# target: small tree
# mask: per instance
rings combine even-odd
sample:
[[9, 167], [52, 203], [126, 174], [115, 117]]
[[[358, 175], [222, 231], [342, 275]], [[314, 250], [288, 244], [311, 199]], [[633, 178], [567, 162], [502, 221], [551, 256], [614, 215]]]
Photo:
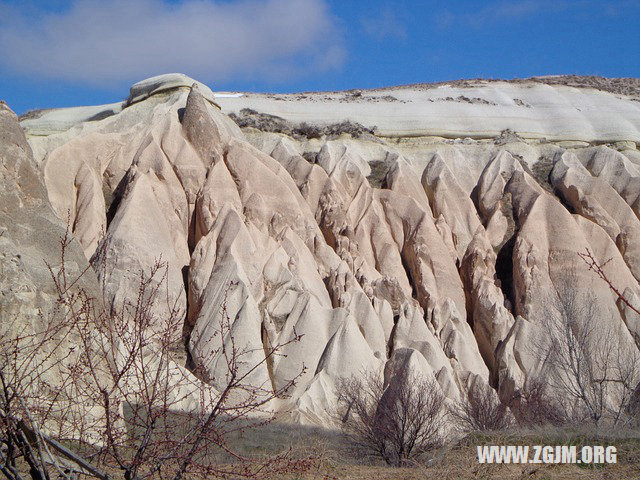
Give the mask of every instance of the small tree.
[[87, 415], [82, 415], [83, 399], [75, 395], [73, 378], [76, 355], [79, 349], [74, 334], [73, 316], [70, 312], [80, 299], [86, 309], [90, 308], [86, 293], [77, 287], [80, 279], [90, 267], [72, 281], [67, 276], [65, 254], [71, 240], [68, 229], [61, 241], [61, 266], [56, 272], [48, 265], [52, 277], [55, 281], [58, 298], [47, 313], [40, 312], [31, 323], [18, 315], [11, 318], [3, 317], [0, 327], [0, 471], [9, 480], [21, 480], [26, 471], [31, 479], [48, 480], [53, 473], [62, 479], [73, 478], [73, 472], [67, 463], [59, 459], [52, 453], [54, 449], [40, 428], [45, 428], [61, 438], [84, 437], [91, 426]]
[[513, 424], [513, 417], [507, 405], [500, 401], [495, 391], [488, 386], [483, 386], [477, 382], [473, 382], [467, 391], [466, 396], [461, 399], [458, 403], [452, 406], [449, 410], [450, 415], [459, 429], [464, 432], [472, 432], [476, 431], [483, 432], [504, 430]]
[[556, 287], [557, 294], [549, 302], [549, 311], [543, 322], [545, 337], [534, 343], [534, 349], [543, 362], [543, 373], [547, 375], [551, 387], [562, 397], [566, 413], [574, 422], [589, 419], [597, 429], [604, 419], [613, 426], [625, 420], [627, 408], [640, 379], [640, 357], [634, 345], [620, 341], [624, 333], [622, 325], [614, 326], [603, 316], [594, 298], [580, 293], [576, 287], [578, 283], [574, 272], [570, 272]]
[[[636, 349], [626, 348], [616, 349], [614, 362], [617, 373], [616, 383], [620, 392], [619, 401], [614, 417], [615, 424], [626, 416], [637, 423], [640, 419], [640, 357]], [[590, 271], [594, 272], [608, 287], [616, 296], [621, 304], [628, 307], [630, 311], [640, 316], [640, 306], [632, 304], [630, 300], [616, 287], [605, 272], [605, 268], [611, 259], [601, 264], [596, 260], [591, 251], [587, 248], [584, 252], [578, 254], [585, 263]]]
[[378, 375], [370, 373], [360, 378], [354, 376], [339, 382], [338, 389], [339, 414], [344, 431], [356, 445], [369, 455], [383, 459], [387, 464], [400, 467], [440, 443], [443, 424], [444, 397], [435, 381], [411, 374], [405, 369], [398, 372], [387, 386]]
[[[163, 290], [166, 281], [167, 267], [159, 260], [147, 274], [141, 272], [138, 290], [126, 304], [107, 312], [78, 285], [77, 279], [68, 279], [63, 257], [71, 240], [68, 233], [61, 239], [62, 267], [50, 273], [59, 296], [53, 313], [43, 318], [41, 331], [28, 334], [16, 319], [14, 332], [0, 341], [0, 428], [0, 473], [10, 480], [22, 479], [18, 461], [26, 460], [32, 480], [48, 480], [54, 472], [61, 478], [73, 478], [73, 469], [92, 472], [101, 479], [107, 476], [98, 470], [120, 469], [124, 480], [155, 478], [180, 480], [189, 474], [214, 475], [218, 477], [253, 478], [266, 474], [304, 471], [316, 463], [313, 457], [293, 459], [289, 452], [260, 459], [249, 459], [238, 454], [228, 442], [229, 433], [268, 423], [273, 418], [265, 408], [274, 397], [284, 397], [297, 380], [297, 376], [275, 391], [268, 385], [252, 385], [247, 378], [286, 344], [301, 340], [296, 334], [286, 342], [264, 350], [264, 358], [253, 366], [244, 360], [250, 352], [235, 344], [225, 301], [222, 306], [221, 320], [214, 336], [231, 339], [212, 352], [226, 361], [227, 370], [222, 389], [215, 390], [206, 383], [208, 379], [202, 365], [196, 365], [195, 375], [172, 361], [176, 330], [181, 328], [183, 319], [177, 316], [178, 308], [172, 307], [168, 318], [158, 319], [152, 314], [155, 302], [168, 301], [169, 296]], [[88, 460], [70, 451], [62, 455], [72, 459], [75, 467], [69, 468], [48, 445], [60, 445], [43, 432], [82, 447]], [[221, 451], [235, 461], [222, 466], [212, 455]]]
[[598, 277], [607, 284], [609, 288], [618, 298], [622, 302], [638, 315], [640, 315], [640, 307], [633, 305], [630, 301], [610, 280], [604, 270], [604, 269], [611, 259], [608, 260], [601, 265], [597, 261], [590, 250], [586, 249], [584, 253], [577, 253], [585, 263], [590, 271], [595, 272]]
[[513, 414], [518, 425], [528, 427], [550, 425], [559, 426], [566, 422], [566, 415], [561, 405], [549, 393], [547, 383], [540, 379], [528, 379], [523, 388], [516, 391], [510, 400], [509, 406]]

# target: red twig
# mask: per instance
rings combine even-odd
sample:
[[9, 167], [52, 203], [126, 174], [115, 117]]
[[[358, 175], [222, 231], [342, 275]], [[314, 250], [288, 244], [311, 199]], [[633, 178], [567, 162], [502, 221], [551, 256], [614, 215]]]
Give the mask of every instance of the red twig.
[[600, 265], [597, 261], [590, 250], [587, 248], [584, 253], [577, 253], [587, 265], [589, 270], [595, 272], [598, 276], [601, 279], [605, 282], [613, 293], [626, 305], [633, 311], [639, 315], [640, 315], [640, 309], [631, 304], [630, 302], [620, 290], [615, 286], [613, 284], [604, 271], [604, 267], [612, 260], [610, 259]]

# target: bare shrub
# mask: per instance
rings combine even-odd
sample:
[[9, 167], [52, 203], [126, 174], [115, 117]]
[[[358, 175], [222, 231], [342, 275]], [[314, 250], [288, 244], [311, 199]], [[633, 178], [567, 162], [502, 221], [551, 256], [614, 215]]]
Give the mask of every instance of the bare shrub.
[[515, 392], [509, 404], [511, 410], [515, 417], [517, 424], [524, 427], [547, 426], [559, 426], [565, 423], [566, 419], [566, 415], [561, 405], [550, 395], [547, 385], [543, 380], [533, 379], [528, 381], [523, 388]]
[[285, 133], [290, 131], [291, 127], [285, 119], [274, 115], [260, 113], [252, 109], [245, 108], [241, 110], [238, 114], [230, 113], [229, 116], [239, 127], [244, 128], [251, 127], [263, 131], [268, 132]]
[[[21, 479], [20, 464], [26, 462], [31, 479], [74, 478], [75, 473], [93, 469], [100, 478], [107, 478], [101, 471], [118, 469], [125, 480], [156, 478], [180, 480], [188, 475], [253, 478], [266, 475], [305, 471], [315, 465], [315, 457], [293, 457], [290, 452], [259, 458], [247, 458], [236, 453], [228, 441], [229, 434], [269, 423], [273, 416], [264, 408], [275, 396], [284, 397], [297, 380], [297, 376], [275, 391], [270, 385], [251, 385], [248, 376], [287, 344], [299, 341], [300, 336], [294, 335], [288, 342], [264, 349], [264, 358], [255, 365], [246, 360], [251, 352], [236, 344], [224, 302], [214, 337], [230, 339], [211, 352], [224, 360], [227, 366], [222, 388], [216, 390], [172, 361], [175, 332], [181, 330], [183, 319], [178, 317], [176, 305], [170, 305], [168, 318], [154, 318], [154, 305], [169, 298], [165, 291], [167, 266], [158, 261], [148, 273], [141, 273], [138, 290], [126, 304], [107, 313], [66, 273], [64, 255], [71, 240], [68, 232], [61, 241], [62, 267], [55, 272], [49, 268], [58, 296], [55, 311], [42, 317], [41, 328], [35, 333], [26, 333], [31, 326], [24, 326], [16, 319], [13, 335], [3, 336], [0, 346], [0, 471], [9, 479]], [[52, 452], [50, 446], [60, 445], [52, 437], [82, 448], [85, 459], [70, 450]], [[214, 455], [222, 453], [234, 461], [226, 464], [216, 463]], [[199, 377], [208, 380], [203, 363], [195, 366]]]
[[361, 378], [353, 377], [339, 382], [339, 413], [343, 430], [349, 437], [357, 448], [361, 449], [365, 454], [383, 459], [387, 464], [399, 467], [441, 443], [442, 436], [444, 397], [435, 381], [428, 380], [420, 376], [414, 376], [403, 370], [386, 386], [378, 375], [370, 373]]
[[304, 137], [308, 139], [316, 139], [321, 138], [324, 133], [320, 127], [308, 124], [306, 122], [302, 122], [299, 126], [293, 128], [291, 134], [295, 137]]
[[500, 401], [494, 390], [487, 386], [482, 386], [479, 382], [475, 382], [468, 388], [466, 397], [449, 409], [450, 416], [461, 431], [466, 432], [483, 432], [504, 430], [513, 424], [513, 418], [507, 405]]
[[324, 128], [324, 134], [331, 136], [338, 136], [346, 133], [350, 135], [355, 138], [358, 138], [365, 134], [374, 134], [375, 126], [373, 129], [369, 129], [362, 125], [356, 122], [347, 120], [342, 122], [334, 124], [329, 125]]
[[83, 406], [83, 400], [74, 389], [73, 375], [77, 356], [73, 322], [68, 317], [79, 301], [87, 312], [94, 307], [84, 291], [77, 288], [78, 281], [86, 272], [81, 272], [74, 282], [68, 279], [65, 267], [65, 253], [70, 241], [68, 229], [61, 243], [61, 266], [56, 272], [47, 264], [60, 297], [47, 314], [40, 312], [33, 324], [18, 316], [3, 319], [0, 330], [0, 470], [8, 479], [21, 479], [26, 472], [32, 479], [49, 479], [50, 470], [57, 473], [60, 478], [70, 478], [73, 472], [51, 453], [47, 439], [40, 428], [45, 428], [61, 438], [84, 437], [92, 427], [90, 418], [74, 407], [74, 402]]
[[[633, 422], [637, 424], [640, 422], [640, 359], [637, 351], [633, 350], [629, 352], [623, 349], [622, 353], [619, 349], [616, 353], [617, 378], [614, 379], [622, 391], [620, 397], [620, 404], [614, 419], [619, 420], [625, 415]], [[590, 271], [594, 272], [609, 288], [616, 296], [621, 304], [627, 307], [631, 312], [640, 316], [640, 307], [631, 303], [630, 299], [625, 296], [612, 282], [605, 271], [605, 269], [610, 260], [608, 260], [602, 264], [598, 263], [590, 250], [586, 249], [584, 252], [578, 254], [585, 263]]]
[[278, 116], [259, 112], [247, 108], [241, 110], [239, 114], [231, 113], [228, 115], [240, 128], [254, 128], [264, 132], [281, 133], [295, 138], [304, 139], [318, 139], [324, 136], [338, 136], [344, 134], [348, 134], [355, 138], [358, 138], [367, 133], [372, 135], [376, 127], [370, 129], [356, 122], [348, 120], [324, 126], [313, 125], [303, 122], [297, 125]]
[[507, 128], [507, 129], [501, 131], [499, 136], [495, 137], [494, 142], [495, 145], [505, 145], [509, 143], [520, 142], [524, 142], [524, 139], [520, 136], [513, 130]]
[[580, 292], [576, 287], [578, 282], [574, 272], [568, 272], [565, 279], [556, 286], [557, 295], [549, 301], [550, 308], [544, 320], [545, 338], [534, 343], [534, 349], [543, 362], [543, 373], [547, 376], [549, 384], [559, 395], [558, 402], [562, 403], [570, 422], [579, 423], [588, 419], [597, 429], [604, 420], [608, 425], [616, 426], [629, 420], [627, 413], [628, 407], [640, 380], [640, 356], [635, 345], [620, 340], [625, 337], [624, 325], [614, 325], [602, 314], [594, 298]]
[[607, 284], [610, 289], [618, 298], [622, 302], [638, 315], [640, 315], [640, 308], [632, 304], [618, 288], [613, 284], [604, 270], [609, 261], [608, 261], [601, 265], [597, 261], [589, 249], [586, 249], [586, 251], [578, 254], [580, 257], [586, 264], [590, 271], [595, 272], [598, 277]]

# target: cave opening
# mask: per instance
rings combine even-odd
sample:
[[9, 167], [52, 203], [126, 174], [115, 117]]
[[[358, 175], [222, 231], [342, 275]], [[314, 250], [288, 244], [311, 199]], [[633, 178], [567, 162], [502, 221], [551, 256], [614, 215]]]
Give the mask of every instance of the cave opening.
[[497, 253], [496, 266], [495, 264], [496, 278], [500, 281], [499, 285], [505, 298], [509, 301], [511, 306], [510, 310], [513, 309], [515, 297], [513, 285], [513, 251], [516, 239], [516, 235], [514, 233], [502, 246]]

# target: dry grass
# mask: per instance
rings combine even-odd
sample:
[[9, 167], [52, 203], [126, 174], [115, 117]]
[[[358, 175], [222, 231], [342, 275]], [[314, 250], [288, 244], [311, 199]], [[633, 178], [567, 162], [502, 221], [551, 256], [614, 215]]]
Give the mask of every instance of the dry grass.
[[[547, 431], [527, 434], [509, 433], [475, 434], [434, 452], [430, 459], [423, 459], [410, 467], [396, 468], [381, 464], [366, 464], [367, 458], [357, 457], [342, 444], [344, 439], [320, 429], [314, 428], [270, 425], [263, 429], [247, 431], [245, 435], [235, 439], [236, 447], [257, 459], [297, 444], [293, 454], [294, 458], [313, 454], [315, 464], [305, 473], [297, 473], [264, 475], [263, 479], [284, 480], [423, 480], [427, 479], [446, 480], [487, 479], [512, 480], [565, 480], [640, 479], [640, 439], [635, 432], [626, 432], [624, 437], [595, 437], [568, 431]], [[476, 445], [541, 445], [615, 445], [618, 450], [618, 464], [592, 466], [529, 464], [478, 464]], [[122, 472], [113, 465], [105, 467], [105, 471], [115, 479], [122, 477]], [[220, 477], [191, 475], [192, 480], [210, 480]], [[77, 445], [73, 445], [78, 452], [85, 454]], [[21, 470], [26, 473], [26, 465], [21, 465]], [[222, 460], [224, 465], [231, 466], [227, 460]]]
[[[308, 427], [280, 426], [276, 424], [262, 430], [248, 432], [245, 438], [235, 440], [243, 444], [240, 449], [248, 453], [268, 455], [272, 449], [280, 450], [292, 445], [297, 446], [299, 453], [312, 451], [319, 462], [308, 473], [268, 477], [273, 479], [292, 480], [344, 479], [353, 480], [425, 480], [492, 479], [509, 480], [513, 479], [558, 480], [581, 479], [640, 479], [640, 438], [637, 431], [629, 431], [595, 435], [576, 430], [551, 428], [524, 433], [517, 431], [505, 433], [471, 434], [463, 439], [448, 445], [415, 462], [411, 467], [396, 468], [387, 466], [382, 462], [368, 459], [349, 447], [344, 437], [339, 434]], [[476, 445], [575, 445], [579, 448], [585, 445], [613, 445], [617, 447], [617, 464], [595, 466], [528, 464], [478, 464]], [[258, 444], [263, 448], [255, 449]]]
[[[512, 480], [529, 479], [541, 480], [604, 479], [633, 479], [640, 478], [640, 440], [623, 440], [611, 443], [618, 446], [618, 464], [590, 466], [551, 464], [479, 464], [477, 460], [476, 440], [470, 440], [443, 450], [436, 454], [430, 465], [417, 464], [413, 467], [395, 468], [379, 465], [350, 465], [335, 460], [325, 461], [318, 471], [299, 476], [281, 477], [291, 480], [311, 480], [332, 478], [354, 480], [417, 480], [432, 479], [443, 480], [488, 479]], [[514, 438], [491, 438], [492, 444], [507, 444], [514, 443]], [[554, 440], [546, 439], [545, 444]], [[607, 441], [598, 444], [609, 444]]]
[[[366, 458], [352, 456], [354, 454], [342, 448], [334, 449], [331, 443], [317, 446], [322, 452], [318, 466], [306, 474], [274, 477], [289, 480], [316, 480], [321, 479], [374, 480], [415, 480], [434, 479], [441, 480], [488, 479], [513, 480], [517, 479], [554, 480], [587, 479], [640, 479], [640, 439], [636, 432], [630, 431], [621, 436], [612, 434], [596, 436], [569, 430], [557, 430], [549, 429], [525, 434], [521, 433], [506, 433], [472, 434], [454, 444], [449, 445], [432, 453], [431, 458], [425, 458], [417, 462], [411, 467], [395, 468], [379, 463], [368, 463]], [[585, 445], [613, 445], [617, 447], [617, 464], [603, 465], [521, 464], [478, 464], [476, 445], [575, 445], [579, 448]]]
[[638, 478], [640, 469], [619, 465], [610, 467], [593, 469], [580, 468], [572, 465], [480, 465], [465, 464], [451, 465], [445, 468], [400, 468], [396, 469], [388, 467], [344, 466], [336, 468], [325, 474], [314, 473], [299, 477], [284, 477], [294, 480], [312, 480], [327, 478], [333, 478], [349, 480], [423, 480], [428, 479], [449, 480], [482, 479], [518, 480], [525, 479], [547, 480], [600, 479], [631, 479]]

